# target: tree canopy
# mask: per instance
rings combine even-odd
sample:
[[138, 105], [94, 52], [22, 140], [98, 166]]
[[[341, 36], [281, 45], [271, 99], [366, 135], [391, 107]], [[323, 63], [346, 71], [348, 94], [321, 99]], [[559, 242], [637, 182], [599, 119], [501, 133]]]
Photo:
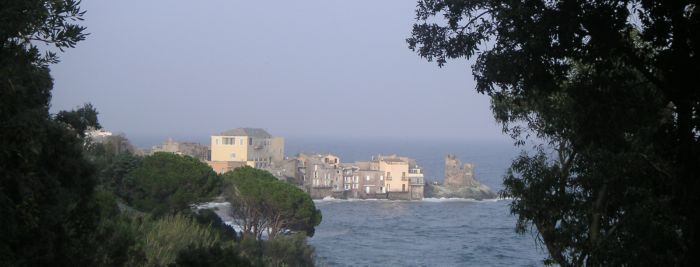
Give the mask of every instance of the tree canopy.
[[130, 187], [121, 190], [127, 191], [123, 196], [137, 209], [158, 215], [173, 214], [189, 209], [190, 205], [200, 202], [209, 200], [218, 195], [220, 191], [220, 181], [215, 172], [206, 164], [192, 157], [163, 152], [157, 152], [150, 156], [145, 157], [137, 168], [128, 173], [125, 181], [120, 181], [122, 187]]
[[87, 129], [91, 127], [97, 129], [102, 128], [98, 121], [98, 113], [96, 109], [90, 103], [86, 103], [85, 105], [79, 108], [69, 111], [59, 111], [56, 115], [54, 120], [65, 123], [71, 127], [79, 136], [84, 137]]
[[524, 1], [479, 0], [475, 1], [422, 0], [418, 2], [412, 36], [407, 39], [410, 49], [441, 66], [451, 58], [475, 58], [472, 70], [478, 92], [489, 95], [495, 118], [520, 146], [532, 141], [543, 142], [532, 155], [524, 153], [514, 161], [505, 178], [503, 195], [514, 198], [511, 209], [519, 218], [516, 228], [521, 233], [532, 229], [545, 246], [552, 260], [563, 266], [598, 265], [690, 265], [697, 259], [692, 253], [698, 250], [698, 197], [700, 193], [699, 172], [700, 92], [700, 64], [697, 54], [700, 44], [700, 16], [697, 3], [689, 1]]
[[231, 214], [237, 224], [241, 226], [245, 235], [252, 236], [259, 240], [265, 230], [271, 239], [288, 231], [305, 233], [309, 236], [313, 236], [315, 227], [321, 223], [321, 212], [315, 206], [309, 195], [298, 188], [288, 183], [280, 181], [267, 171], [252, 168], [245, 166], [223, 174], [225, 196], [232, 206]]

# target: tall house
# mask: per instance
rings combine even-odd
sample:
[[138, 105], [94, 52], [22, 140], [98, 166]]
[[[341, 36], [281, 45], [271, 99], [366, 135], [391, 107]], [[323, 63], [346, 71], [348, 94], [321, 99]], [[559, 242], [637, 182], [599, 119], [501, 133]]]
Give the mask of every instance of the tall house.
[[409, 171], [409, 167], [408, 162], [403, 160], [399, 158], [383, 158], [379, 160], [379, 169], [385, 172], [385, 183], [386, 191], [391, 192], [408, 192], [409, 188], [408, 175]]
[[263, 129], [257, 128], [236, 128], [211, 136], [211, 162], [239, 162], [252, 167], [259, 168], [269, 167], [273, 162], [281, 162], [284, 158], [284, 139], [280, 137], [274, 137]]
[[394, 155], [389, 156], [378, 156], [377, 160], [378, 162], [380, 171], [385, 172], [384, 181], [385, 191], [390, 193], [395, 192], [408, 193], [408, 199], [423, 199], [424, 183], [424, 178], [421, 167], [417, 165], [416, 160], [405, 157], [401, 157]]

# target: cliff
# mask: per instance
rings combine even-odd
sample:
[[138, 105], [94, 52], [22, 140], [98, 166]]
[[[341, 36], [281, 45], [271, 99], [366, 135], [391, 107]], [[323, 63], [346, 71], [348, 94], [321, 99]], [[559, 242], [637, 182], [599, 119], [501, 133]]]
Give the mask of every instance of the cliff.
[[498, 196], [487, 186], [483, 185], [476, 180], [474, 174], [474, 168], [473, 164], [463, 164], [453, 155], [447, 155], [445, 162], [445, 180], [444, 184], [427, 184], [425, 188], [424, 193], [426, 198], [465, 198], [476, 199], [478, 200], [495, 198]]

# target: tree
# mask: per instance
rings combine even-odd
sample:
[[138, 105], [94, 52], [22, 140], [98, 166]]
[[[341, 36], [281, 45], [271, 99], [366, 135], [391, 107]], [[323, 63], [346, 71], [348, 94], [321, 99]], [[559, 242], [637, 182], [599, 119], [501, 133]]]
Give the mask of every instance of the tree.
[[693, 265], [698, 247], [698, 200], [700, 185], [697, 178], [700, 162], [698, 133], [700, 129], [700, 103], [698, 50], [700, 26], [698, 4], [688, 1], [511, 1], [489, 0], [467, 1], [425, 0], [418, 2], [416, 23], [408, 43], [410, 49], [441, 66], [452, 58], [476, 58], [473, 70], [477, 92], [489, 95], [495, 118], [520, 146], [529, 140], [543, 141], [534, 155], [523, 154], [514, 161], [505, 178], [503, 195], [514, 198], [510, 210], [518, 216], [517, 231], [523, 233], [532, 228], [547, 249], [551, 259], [562, 266], [599, 265]]
[[80, 137], [84, 137], [86, 130], [90, 127], [97, 129], [102, 128], [98, 121], [98, 113], [96, 109], [89, 103], [83, 105], [85, 106], [69, 111], [61, 111], [56, 114], [55, 119], [57, 121], [65, 123], [71, 127]]
[[49, 51], [42, 55], [35, 44], [42, 42], [60, 50], [71, 47], [85, 38], [84, 27], [74, 23], [84, 15], [75, 1], [4, 0], [0, 7], [0, 235], [0, 266], [32, 265], [91, 265], [93, 248], [91, 239], [99, 214], [97, 208], [93, 203], [94, 169], [82, 156], [82, 141], [63, 124], [52, 119], [49, 113], [49, 103], [53, 84], [47, 64], [58, 62], [57, 54]]
[[139, 157], [127, 152], [111, 156], [111, 160], [98, 166], [100, 166], [98, 175], [100, 186], [106, 190], [113, 192], [117, 195], [128, 199], [132, 198], [133, 189], [135, 186], [134, 181], [129, 174], [141, 166], [143, 158]]
[[122, 186], [133, 186], [124, 190], [128, 192], [121, 196], [126, 198], [129, 203], [139, 210], [149, 212], [157, 216], [178, 213], [189, 209], [189, 206], [198, 202], [207, 201], [219, 194], [220, 190], [220, 180], [208, 165], [192, 157], [163, 152], [157, 152], [150, 156], [145, 157], [139, 167], [130, 172], [127, 176], [126, 181], [121, 181]]
[[235, 221], [243, 230], [244, 235], [252, 236], [259, 240], [262, 236], [263, 232], [267, 231], [268, 237], [272, 239], [281, 234], [289, 231], [294, 232], [302, 231], [309, 236], [313, 236], [315, 227], [321, 222], [321, 212], [315, 206], [309, 195], [293, 185], [278, 180], [269, 172], [245, 166], [223, 174], [224, 186], [224, 193], [227, 199], [232, 204], [231, 214]]

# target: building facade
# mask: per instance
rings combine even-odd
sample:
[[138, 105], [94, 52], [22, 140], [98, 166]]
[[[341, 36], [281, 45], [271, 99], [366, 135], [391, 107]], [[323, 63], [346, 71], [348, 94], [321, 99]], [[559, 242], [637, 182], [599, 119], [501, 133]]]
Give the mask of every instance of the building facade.
[[371, 161], [363, 161], [351, 163], [342, 163], [337, 156], [329, 154], [299, 154], [296, 158], [299, 166], [296, 180], [301, 181], [300, 185], [314, 198], [332, 197], [337, 198], [387, 199], [419, 200], [423, 198], [424, 183], [422, 171], [413, 159], [394, 155], [374, 157]]
[[331, 154], [309, 154], [299, 153], [296, 158], [298, 165], [297, 180], [304, 189], [314, 198], [321, 198], [334, 195], [334, 192], [342, 192], [343, 184], [343, 169], [339, 157]]
[[271, 166], [275, 162], [281, 162], [284, 158], [284, 139], [280, 137], [274, 137], [263, 129], [257, 128], [236, 128], [211, 136], [211, 162], [244, 162], [246, 165], [257, 168], [263, 168]]

